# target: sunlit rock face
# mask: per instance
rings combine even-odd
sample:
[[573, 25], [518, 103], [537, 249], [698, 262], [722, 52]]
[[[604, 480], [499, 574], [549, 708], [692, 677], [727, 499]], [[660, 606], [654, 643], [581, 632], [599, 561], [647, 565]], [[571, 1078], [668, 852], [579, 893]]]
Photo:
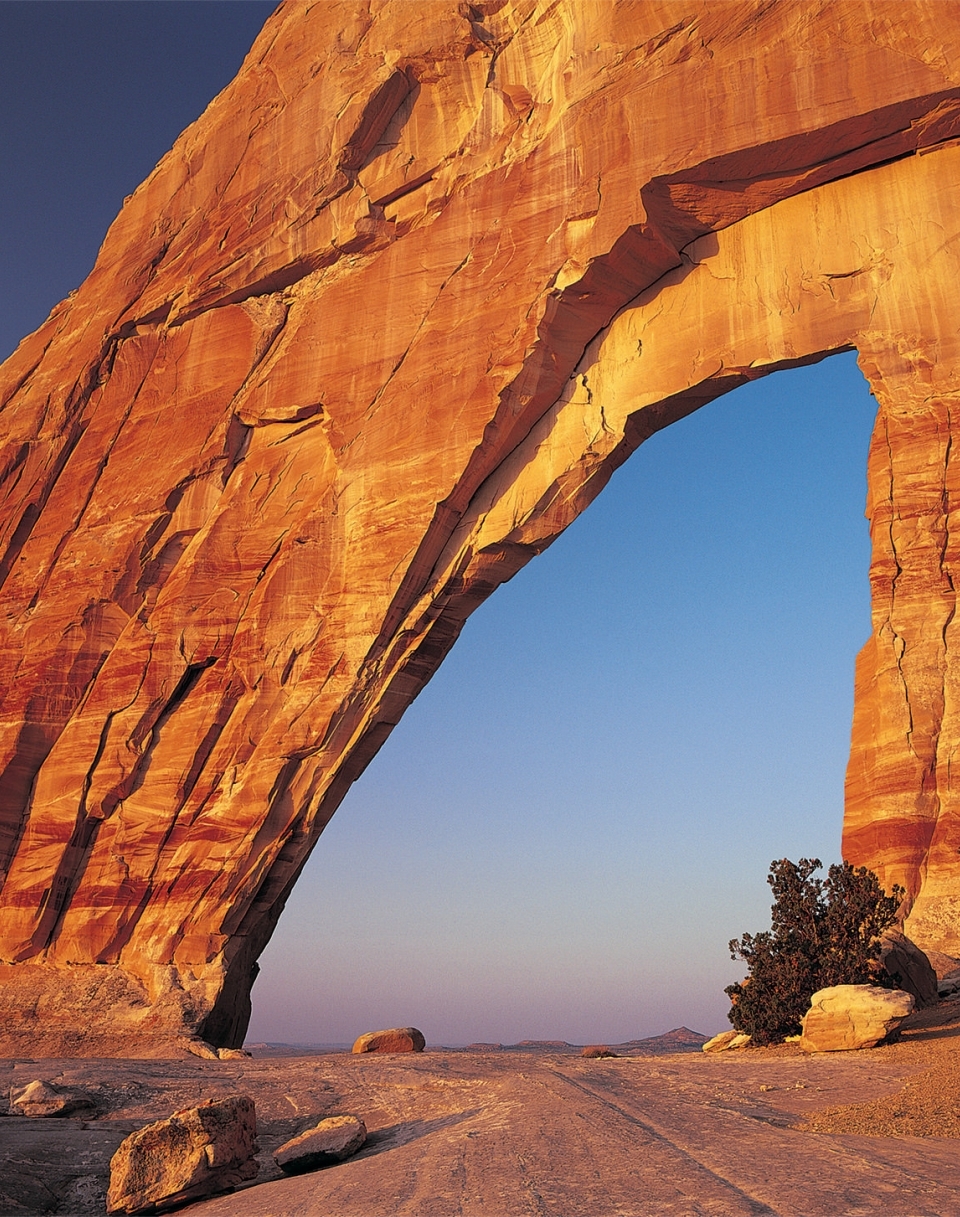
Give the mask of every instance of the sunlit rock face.
[[880, 406], [870, 465], [875, 633], [859, 659], [845, 854], [906, 885], [914, 902], [908, 932], [919, 944], [960, 947], [960, 824], [950, 781], [958, 711], [955, 653], [952, 418], [960, 388], [955, 295], [960, 269], [960, 10], [935, 1], [899, 4], [542, 0], [347, 0], [280, 5], [237, 76], [124, 206], [88, 279], [0, 369], [0, 603], [0, 908], [0, 1049], [55, 1053], [162, 1052], [186, 1035], [236, 1045], [244, 1033], [255, 965], [303, 863], [340, 800], [449, 649], [471, 610], [563, 530], [648, 435], [745, 380], [854, 347]]

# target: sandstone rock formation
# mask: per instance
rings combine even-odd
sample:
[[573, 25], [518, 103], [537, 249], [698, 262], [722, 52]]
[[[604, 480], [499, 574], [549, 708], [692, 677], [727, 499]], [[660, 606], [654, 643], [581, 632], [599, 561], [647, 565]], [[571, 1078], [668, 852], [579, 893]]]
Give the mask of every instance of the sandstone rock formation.
[[185, 1035], [228, 1047], [242, 1041], [257, 961], [301, 868], [340, 800], [450, 648], [470, 611], [560, 533], [648, 435], [747, 380], [854, 347], [880, 406], [869, 466], [874, 632], [859, 660], [844, 853], [909, 890], [909, 933], [920, 945], [960, 951], [960, 816], [951, 774], [959, 716], [952, 418], [960, 386], [960, 341], [953, 318], [960, 246], [960, 9], [935, 2], [602, 0], [286, 0], [268, 21], [239, 74], [124, 205], [89, 278], [0, 368], [0, 1049], [55, 1053], [166, 1052]]
[[107, 1213], [160, 1213], [198, 1198], [225, 1191], [255, 1177], [258, 1173], [255, 1108], [252, 1098], [239, 1096], [209, 1101], [142, 1128], [125, 1139], [111, 1158]]
[[352, 1048], [353, 1054], [373, 1053], [422, 1052], [425, 1047], [425, 1038], [417, 1028], [407, 1027], [366, 1033], [357, 1039]]
[[891, 990], [869, 985], [839, 985], [820, 990], [811, 996], [811, 1006], [803, 1020], [799, 1044], [806, 1052], [821, 1052], [851, 1050], [874, 1047], [899, 1027], [915, 1007], [913, 996], [900, 990]]
[[356, 1153], [366, 1143], [367, 1131], [362, 1119], [351, 1115], [341, 1115], [321, 1120], [315, 1128], [306, 1131], [286, 1142], [273, 1154], [277, 1165], [287, 1174], [299, 1174], [342, 1161]]

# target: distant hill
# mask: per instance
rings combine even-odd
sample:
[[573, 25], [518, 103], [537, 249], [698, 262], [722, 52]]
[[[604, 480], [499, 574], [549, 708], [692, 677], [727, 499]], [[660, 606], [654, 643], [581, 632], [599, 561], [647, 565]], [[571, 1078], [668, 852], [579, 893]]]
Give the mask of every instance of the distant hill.
[[[604, 1045], [618, 1055], [657, 1055], [681, 1052], [697, 1051], [710, 1037], [681, 1026], [661, 1035]], [[524, 1040], [513, 1044], [504, 1044], [492, 1042], [479, 1042], [466, 1045], [428, 1045], [428, 1050], [467, 1052], [534, 1052], [571, 1054], [580, 1052], [583, 1046], [560, 1040]], [[246, 1049], [258, 1058], [318, 1055], [351, 1051], [351, 1043], [320, 1043], [296, 1044], [259, 1042], [245, 1044]]]
[[[658, 1055], [670, 1053], [697, 1051], [710, 1037], [685, 1027], [680, 1027], [657, 1036], [604, 1045], [618, 1055]], [[579, 1053], [583, 1046], [560, 1040], [524, 1040], [512, 1044], [490, 1043], [475, 1043], [462, 1047], [450, 1047], [450, 1051], [480, 1052], [500, 1051], [507, 1052], [530, 1052]]]

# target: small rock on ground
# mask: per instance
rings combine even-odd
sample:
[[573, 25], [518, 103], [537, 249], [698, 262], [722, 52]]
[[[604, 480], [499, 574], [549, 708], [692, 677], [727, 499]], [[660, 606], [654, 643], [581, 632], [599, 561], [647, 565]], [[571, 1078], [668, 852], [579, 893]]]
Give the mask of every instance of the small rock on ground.
[[367, 1131], [362, 1120], [352, 1115], [344, 1115], [324, 1119], [315, 1127], [288, 1141], [277, 1150], [274, 1156], [277, 1165], [287, 1174], [299, 1174], [339, 1162], [356, 1153], [366, 1141]]
[[80, 1112], [88, 1113], [96, 1106], [93, 1100], [87, 1093], [62, 1089], [42, 1080], [34, 1080], [22, 1088], [11, 1089], [10, 1100], [11, 1113], [32, 1118], [63, 1117]]

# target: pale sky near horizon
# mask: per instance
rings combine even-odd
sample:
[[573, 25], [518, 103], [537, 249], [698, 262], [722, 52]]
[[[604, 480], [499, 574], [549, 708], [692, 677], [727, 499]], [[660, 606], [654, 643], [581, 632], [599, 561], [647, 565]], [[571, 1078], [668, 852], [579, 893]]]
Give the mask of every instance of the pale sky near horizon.
[[[343, 1043], [374, 1027], [416, 1024], [432, 1043], [552, 1039], [619, 1042], [684, 1025], [708, 1033], [727, 1028], [724, 986], [743, 974], [726, 950], [728, 939], [768, 924], [767, 866], [776, 857], [838, 859], [855, 653], [869, 634], [868, 536], [863, 514], [866, 450], [875, 407], [851, 354], [741, 388], [649, 440], [559, 541], [480, 608], [445, 663], [347, 798], [323, 836], [261, 961], [249, 1040]], [[0, 7], [0, 163], [7, 168], [0, 203], [0, 359], [89, 271], [105, 231], [126, 196], [233, 74], [272, 5], [256, 2], [6, 0]]]

